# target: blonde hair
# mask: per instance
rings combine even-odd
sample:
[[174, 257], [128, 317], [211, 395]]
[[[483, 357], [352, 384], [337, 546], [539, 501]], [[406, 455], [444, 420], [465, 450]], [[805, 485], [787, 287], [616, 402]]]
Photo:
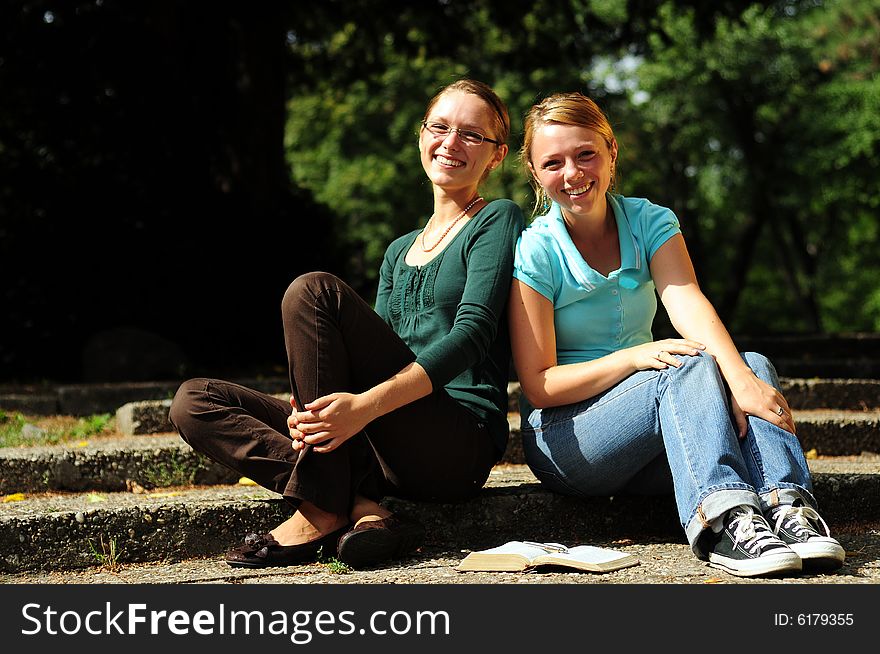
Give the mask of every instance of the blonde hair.
[[[523, 143], [520, 153], [520, 160], [526, 170], [532, 171], [531, 152], [535, 131], [544, 125], [551, 124], [571, 125], [587, 128], [597, 133], [603, 138], [610, 150], [616, 141], [613, 130], [607, 117], [593, 100], [578, 92], [552, 94], [531, 107], [524, 120], [524, 132]], [[535, 193], [536, 199], [533, 215], [548, 209], [551, 203], [548, 194], [537, 181], [533, 173], [529, 179]], [[617, 176], [616, 165], [612, 168], [611, 188], [613, 188]]]

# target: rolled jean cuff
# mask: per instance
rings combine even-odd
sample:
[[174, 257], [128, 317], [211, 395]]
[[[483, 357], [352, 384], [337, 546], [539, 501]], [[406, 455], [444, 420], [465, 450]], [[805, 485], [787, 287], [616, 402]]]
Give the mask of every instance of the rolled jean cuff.
[[723, 515], [732, 508], [745, 505], [753, 507], [757, 513], [761, 511], [760, 501], [754, 490], [735, 488], [725, 488], [711, 492], [703, 498], [696, 508], [695, 514], [688, 523], [685, 530], [688, 541], [695, 555], [704, 561], [709, 553], [702, 552], [699, 547], [700, 536], [706, 529], [710, 528], [710, 523]]
[[762, 513], [775, 506], [782, 504], [793, 504], [796, 500], [800, 500], [805, 504], [818, 511], [818, 504], [811, 492], [803, 487], [795, 484], [781, 482], [775, 487], [767, 490], [763, 490], [759, 493], [759, 497]]

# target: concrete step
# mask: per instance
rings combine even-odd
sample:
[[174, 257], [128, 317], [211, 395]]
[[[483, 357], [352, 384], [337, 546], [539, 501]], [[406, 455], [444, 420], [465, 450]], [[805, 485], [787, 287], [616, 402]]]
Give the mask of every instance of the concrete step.
[[[83, 416], [114, 412], [126, 403], [150, 400], [170, 400], [183, 380], [165, 380], [152, 382], [141, 382], [50, 385], [0, 385], [0, 408], [7, 411], [17, 411], [30, 415], [60, 415]], [[267, 393], [289, 392], [290, 384], [286, 377], [234, 378], [230, 380]]]
[[[838, 379], [786, 379], [781, 380], [782, 389], [793, 409], [808, 410], [829, 409], [863, 411], [880, 408], [880, 380]], [[167, 419], [171, 403], [170, 399], [160, 400], [146, 400], [127, 402], [116, 410], [117, 427], [121, 433], [128, 435], [160, 433], [173, 431], [173, 427]], [[508, 383], [509, 411], [516, 413], [521, 392], [519, 382]], [[276, 395], [281, 396], [285, 391], [278, 391]]]
[[[201, 484], [234, 483], [238, 478], [232, 471], [196, 453], [174, 433], [94, 438], [81, 448], [78, 444], [34, 447], [0, 448], [0, 494], [43, 492], [49, 490], [73, 490], [123, 491], [133, 488], [151, 489], [183, 484]], [[815, 410], [795, 412], [799, 437], [805, 451], [828, 456], [860, 455], [864, 453], [880, 453], [880, 411], [845, 411]], [[519, 414], [511, 413], [508, 417], [510, 428], [510, 438], [503, 463], [524, 464]]]
[[45, 492], [55, 490], [80, 491], [124, 491], [194, 484], [202, 485], [236, 483], [239, 477], [230, 470], [197, 453], [176, 434], [91, 439], [86, 446], [68, 445], [10, 448], [0, 448], [0, 494]]
[[[880, 379], [824, 378], [798, 378], [784, 377], [779, 379], [781, 389], [792, 410], [830, 409], [863, 411], [880, 408]], [[516, 381], [508, 383], [509, 411], [518, 413], [521, 390], [520, 384]]]
[[[817, 454], [832, 456], [855, 455], [866, 453], [880, 453], [880, 410], [864, 411], [818, 410], [793, 411], [797, 427], [798, 437], [805, 452], [815, 450]], [[509, 413], [510, 437], [503, 461], [507, 463], [524, 463], [525, 459], [522, 448], [521, 417], [516, 413]]]
[[[545, 568], [533, 573], [460, 572], [455, 568], [474, 546], [470, 542], [454, 547], [424, 546], [411, 556], [363, 570], [345, 570], [320, 562], [277, 568], [255, 569], [233, 568], [225, 564], [222, 554], [176, 561], [130, 563], [65, 570], [33, 570], [11, 573], [0, 573], [0, 585], [7, 584], [214, 584], [354, 584], [364, 585], [439, 584], [690, 584], [694, 589], [703, 584], [880, 584], [880, 524], [861, 524], [835, 526], [833, 534], [845, 548], [847, 555], [843, 568], [829, 574], [808, 573], [782, 579], [770, 577], [743, 578], [723, 573], [694, 557], [684, 539], [630, 538], [609, 537], [604, 539], [571, 541], [568, 545], [587, 544], [624, 551], [637, 557], [641, 564], [606, 574], [585, 573], [564, 568]], [[503, 542], [499, 537], [491, 545], [499, 545]]]
[[876, 379], [880, 378], [880, 359], [864, 357], [832, 357], [816, 359], [795, 357], [770, 357], [779, 376], [795, 378], [847, 378]]
[[[26, 385], [22, 386], [0, 385], [0, 408], [7, 411], [18, 411], [30, 415], [65, 415], [82, 416], [104, 413], [113, 413], [125, 404], [172, 399], [181, 380], [164, 381], [103, 384], [74, 384], [54, 386]], [[821, 408], [851, 409], [880, 408], [880, 354], [877, 359], [862, 363], [840, 360], [817, 371], [813, 363], [795, 360], [785, 364], [786, 371], [780, 381], [792, 408], [812, 409]], [[285, 376], [233, 379], [239, 383], [272, 394], [289, 393], [289, 382]], [[511, 403], [515, 402], [519, 391], [519, 383], [511, 382]], [[866, 374], [875, 369], [875, 374]]]
[[[105, 564], [109, 557], [122, 562], [172, 561], [217, 555], [252, 531], [267, 531], [290, 514], [291, 508], [276, 495], [258, 487], [217, 485], [204, 487], [181, 487], [146, 493], [46, 493], [0, 504], [0, 573], [76, 569]], [[389, 498], [384, 502], [392, 509], [415, 516], [428, 528], [428, 547], [480, 549], [513, 539], [549, 540], [565, 542], [594, 542], [609, 538], [663, 538], [683, 542], [672, 497], [617, 497], [580, 499], [553, 494], [540, 485], [525, 466], [496, 466], [485, 487], [476, 498], [465, 502], [432, 504]], [[880, 468], [870, 461], [810, 461], [814, 477], [814, 491], [829, 524], [862, 523], [880, 520]]]
[[874, 360], [880, 361], [880, 333], [841, 333], [837, 334], [813, 334], [735, 335], [734, 339], [740, 351], [753, 351], [762, 353], [773, 361], [777, 359], [800, 359], [806, 361], [817, 361], [829, 359]]

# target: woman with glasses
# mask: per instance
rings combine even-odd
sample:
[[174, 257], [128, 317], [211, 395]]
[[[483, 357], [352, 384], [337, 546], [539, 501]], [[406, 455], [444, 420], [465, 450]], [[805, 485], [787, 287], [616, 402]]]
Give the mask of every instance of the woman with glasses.
[[[817, 512], [810, 476], [788, 404], [780, 392], [775, 371], [767, 359], [755, 353], [740, 354], [698, 283], [674, 213], [647, 200], [612, 194], [619, 148], [608, 120], [592, 100], [578, 93], [552, 95], [533, 107], [526, 117], [521, 161], [532, 176], [542, 214], [524, 231], [517, 246], [509, 310], [514, 362], [525, 396], [521, 405], [524, 449], [529, 466], [541, 481], [558, 492], [584, 496], [674, 492], [680, 520], [694, 553], [714, 566], [740, 576], [795, 573], [807, 567], [830, 569], [842, 565], [845, 553]], [[654, 341], [650, 331], [657, 306], [655, 289], [681, 338]]]
[[355, 568], [410, 554], [423, 542], [424, 530], [416, 521], [390, 512], [379, 503], [384, 494], [432, 502], [458, 500], [476, 495], [506, 447], [508, 428], [506, 419], [509, 342], [505, 318], [515, 243], [524, 224], [520, 209], [510, 200], [485, 201], [477, 187], [506, 158], [509, 120], [505, 105], [490, 87], [478, 81], [460, 80], [442, 89], [429, 103], [417, 137], [421, 163], [433, 189], [434, 211], [424, 227], [399, 238], [388, 247], [381, 268], [375, 311], [340, 279], [325, 273], [311, 273], [295, 279], [285, 294], [281, 305], [292, 392], [290, 403], [231, 383], [208, 378], [185, 381], [177, 393], [169, 416], [181, 435], [194, 448], [279, 494], [295, 509], [292, 517], [265, 534], [249, 534], [243, 544], [229, 551], [225, 560], [232, 566], [258, 567], [295, 564], [333, 555]]

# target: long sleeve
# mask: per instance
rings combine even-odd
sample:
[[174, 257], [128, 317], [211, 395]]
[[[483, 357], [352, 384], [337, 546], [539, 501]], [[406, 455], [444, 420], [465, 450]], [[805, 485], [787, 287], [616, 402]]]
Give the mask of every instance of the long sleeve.
[[[483, 360], [496, 340], [500, 323], [505, 319], [504, 312], [509, 293], [512, 276], [514, 246], [523, 226], [522, 213], [518, 206], [509, 201], [496, 201], [492, 213], [483, 219], [468, 236], [467, 243], [462, 250], [464, 261], [464, 284], [451, 328], [448, 333], [419, 352], [416, 360], [427, 372], [435, 388], [445, 385], [460, 374]], [[460, 284], [462, 280], [437, 277], [435, 285]]]

